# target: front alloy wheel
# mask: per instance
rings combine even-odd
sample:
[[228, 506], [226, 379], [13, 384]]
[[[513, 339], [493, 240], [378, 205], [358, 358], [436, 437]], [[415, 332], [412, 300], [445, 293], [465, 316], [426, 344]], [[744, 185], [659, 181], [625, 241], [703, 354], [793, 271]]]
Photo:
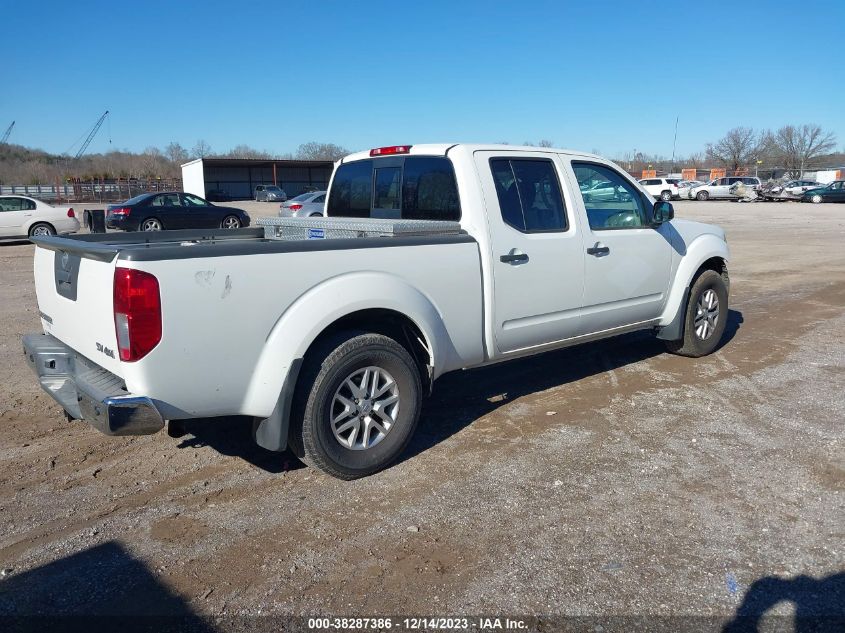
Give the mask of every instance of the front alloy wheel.
[[694, 320], [695, 334], [702, 340], [706, 340], [712, 336], [715, 331], [719, 321], [719, 301], [716, 292], [711, 288], [705, 291], [700, 297], [696, 306], [696, 314]]
[[816, 194], [811, 197], [812, 202], [817, 204], [822, 202], [822, 196], [820, 195]]
[[239, 219], [235, 216], [226, 216], [222, 222], [221, 226], [225, 229], [237, 229], [241, 227], [241, 223]]

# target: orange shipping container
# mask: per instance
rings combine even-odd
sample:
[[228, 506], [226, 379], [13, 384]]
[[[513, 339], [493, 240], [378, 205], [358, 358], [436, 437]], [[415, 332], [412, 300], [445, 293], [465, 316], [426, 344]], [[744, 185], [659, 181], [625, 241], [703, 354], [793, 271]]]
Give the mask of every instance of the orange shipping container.
[[722, 178], [726, 176], [726, 168], [712, 168], [710, 172], [710, 180], [715, 179]]
[[697, 175], [697, 170], [694, 168], [687, 168], [682, 170], [682, 180], [695, 180]]
[[656, 176], [656, 170], [650, 170], [644, 169], [642, 172], [642, 178], [655, 178]]

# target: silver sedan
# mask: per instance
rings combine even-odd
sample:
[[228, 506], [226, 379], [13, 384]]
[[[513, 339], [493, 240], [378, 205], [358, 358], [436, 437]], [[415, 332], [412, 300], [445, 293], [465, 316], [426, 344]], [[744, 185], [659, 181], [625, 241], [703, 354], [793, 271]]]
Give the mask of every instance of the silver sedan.
[[303, 193], [281, 204], [279, 214], [280, 217], [306, 217], [325, 216], [326, 191], [316, 191], [318, 192]]

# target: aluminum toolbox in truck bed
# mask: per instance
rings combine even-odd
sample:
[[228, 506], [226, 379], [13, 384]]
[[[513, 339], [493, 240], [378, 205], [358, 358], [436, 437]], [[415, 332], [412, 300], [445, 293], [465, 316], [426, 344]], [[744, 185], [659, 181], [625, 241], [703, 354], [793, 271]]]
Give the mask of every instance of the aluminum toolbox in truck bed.
[[324, 239], [358, 238], [365, 237], [400, 237], [454, 235], [462, 232], [459, 222], [445, 221], [394, 219], [329, 217], [310, 217], [308, 218], [262, 218], [257, 220], [256, 224], [264, 227], [265, 238], [283, 240]]

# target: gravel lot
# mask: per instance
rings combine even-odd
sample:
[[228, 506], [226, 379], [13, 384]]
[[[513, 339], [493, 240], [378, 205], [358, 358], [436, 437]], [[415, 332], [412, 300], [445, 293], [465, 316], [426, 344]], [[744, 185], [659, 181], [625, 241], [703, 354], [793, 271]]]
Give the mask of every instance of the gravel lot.
[[[37, 386], [21, 355], [20, 335], [39, 329], [32, 279], [32, 246], [24, 242], [0, 247], [0, 614], [150, 614], [196, 616], [277, 614], [386, 615], [453, 615], [700, 616], [703, 628], [717, 628], [739, 613], [753, 615], [778, 602], [770, 614], [845, 614], [845, 523], [843, 425], [845, 415], [845, 205], [756, 204], [678, 202], [677, 215], [724, 225], [731, 248], [732, 309], [724, 346], [712, 356], [696, 360], [669, 356], [650, 335], [638, 334], [443, 378], [425, 407], [417, 436], [404, 460], [384, 473], [356, 482], [340, 482], [301, 466], [291, 455], [271, 453], [252, 445], [249, 428], [232, 420], [190, 421], [186, 437], [109, 438], [65, 417]], [[244, 203], [252, 215], [275, 214], [277, 204]]]

